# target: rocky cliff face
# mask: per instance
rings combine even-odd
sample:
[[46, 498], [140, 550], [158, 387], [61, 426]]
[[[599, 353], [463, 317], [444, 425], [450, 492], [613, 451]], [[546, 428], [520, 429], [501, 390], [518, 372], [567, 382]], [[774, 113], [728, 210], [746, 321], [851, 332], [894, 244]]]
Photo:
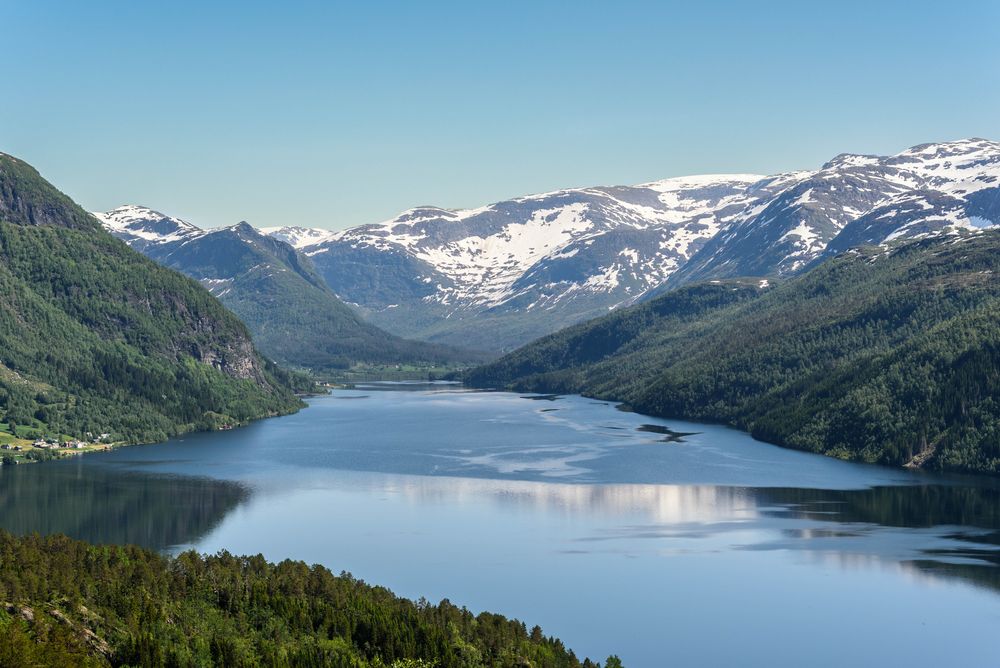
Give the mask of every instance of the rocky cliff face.
[[233, 378], [244, 380], [250, 380], [258, 384], [265, 383], [264, 374], [251, 342], [247, 339], [233, 343], [221, 349], [217, 347], [197, 350], [196, 359], [217, 369]]

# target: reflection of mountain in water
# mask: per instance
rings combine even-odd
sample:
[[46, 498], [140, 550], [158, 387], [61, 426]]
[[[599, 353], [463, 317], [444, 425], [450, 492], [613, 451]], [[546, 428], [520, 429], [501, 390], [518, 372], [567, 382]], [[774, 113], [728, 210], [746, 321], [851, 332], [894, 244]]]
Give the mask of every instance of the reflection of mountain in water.
[[896, 555], [905, 566], [917, 568], [925, 574], [958, 577], [982, 586], [1000, 590], [1000, 488], [988, 481], [977, 480], [972, 484], [879, 487], [860, 490], [762, 489], [754, 491], [758, 504], [775, 506], [768, 514], [826, 523], [838, 523], [842, 528], [832, 535], [786, 532], [787, 537], [805, 539], [810, 549], [842, 550], [836, 538], [857, 538], [878, 531], [895, 537], [898, 544], [903, 537], [919, 540], [912, 555]]
[[829, 490], [790, 488], [750, 488], [704, 485], [616, 485], [562, 484], [480, 479], [407, 476], [380, 476], [371, 481], [379, 490], [400, 493], [416, 502], [463, 504], [485, 498], [517, 511], [573, 514], [612, 519], [608, 529], [578, 538], [581, 545], [656, 541], [697, 545], [703, 538], [731, 536], [730, 549], [799, 551], [846, 569], [877, 566], [899, 567], [921, 577], [949, 576], [1000, 590], [1000, 488], [982, 480], [914, 486], [891, 486], [852, 490]]
[[94, 543], [128, 543], [154, 549], [164, 549], [177, 545], [191, 543], [207, 533], [228, 513], [248, 497], [248, 491], [238, 484], [204, 478], [169, 476], [83, 465], [79, 461], [0, 467], [0, 528], [18, 534], [37, 532], [43, 534], [60, 533]]
[[[698, 485], [582, 484], [314, 470], [297, 476], [293, 487], [260, 488], [260, 502], [270, 494], [283, 496], [301, 490], [361, 488], [367, 496], [398, 495], [422, 511], [442, 504], [472, 507], [485, 504], [512, 514], [578, 516], [585, 519], [568, 549], [585, 552], [618, 549], [631, 551], [786, 550], [845, 569], [882, 567], [901, 569], [921, 577], [956, 577], [1000, 591], [1000, 486], [978, 479], [934, 479], [933, 484], [839, 490]], [[0, 528], [16, 533], [61, 533], [93, 542], [133, 543], [156, 549], [196, 544], [251, 495], [240, 483], [198, 477], [149, 473], [130, 466], [97, 465], [97, 459], [0, 468]]]
[[945, 525], [972, 527], [994, 531], [1000, 530], [1000, 489], [983, 481], [975, 480], [976, 485], [946, 484], [880, 487], [856, 490], [824, 490], [785, 488], [759, 489], [754, 492], [762, 505], [777, 504], [788, 507], [798, 516], [816, 519], [832, 519], [842, 522], [862, 522], [894, 527], [925, 528]]

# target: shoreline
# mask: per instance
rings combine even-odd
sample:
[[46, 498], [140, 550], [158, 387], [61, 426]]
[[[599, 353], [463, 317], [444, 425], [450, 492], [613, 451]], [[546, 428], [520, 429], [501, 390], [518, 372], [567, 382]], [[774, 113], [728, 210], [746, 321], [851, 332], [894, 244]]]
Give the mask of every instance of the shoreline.
[[[229, 431], [242, 428], [262, 420], [295, 414], [308, 407], [308, 403], [300, 400], [307, 397], [322, 396], [329, 392], [316, 392], [312, 393], [296, 393], [302, 404], [293, 411], [273, 413], [244, 421], [224, 424], [210, 429], [181, 429], [164, 439], [152, 441], [140, 441], [136, 442], [118, 441], [110, 443], [84, 443], [83, 447], [61, 447], [39, 448], [31, 440], [15, 437], [3, 445], [10, 445], [10, 449], [0, 450], [0, 466], [42, 463], [95, 453], [111, 452], [122, 448], [165, 443], [174, 438], [193, 433], [210, 433], [220, 431]], [[29, 453], [36, 453], [44, 453], [38, 457], [30, 457]], [[14, 451], [14, 447], [20, 448]]]

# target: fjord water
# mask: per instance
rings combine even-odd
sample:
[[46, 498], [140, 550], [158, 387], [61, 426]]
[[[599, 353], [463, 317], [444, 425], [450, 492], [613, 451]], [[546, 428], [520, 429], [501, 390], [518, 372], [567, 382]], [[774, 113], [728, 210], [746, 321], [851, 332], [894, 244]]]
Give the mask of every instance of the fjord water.
[[220, 550], [318, 562], [414, 598], [425, 597], [516, 616], [562, 639], [580, 655], [601, 658], [614, 651], [631, 667], [672, 665], [995, 665], [1000, 658], [1000, 491], [991, 480], [935, 476], [846, 463], [764, 444], [722, 427], [646, 418], [591, 399], [467, 391], [455, 387], [377, 384], [313, 399], [308, 410], [232, 431], [203, 434], [49, 464], [0, 468], [0, 526], [15, 532], [60, 532], [91, 541], [136, 543], [163, 550]]

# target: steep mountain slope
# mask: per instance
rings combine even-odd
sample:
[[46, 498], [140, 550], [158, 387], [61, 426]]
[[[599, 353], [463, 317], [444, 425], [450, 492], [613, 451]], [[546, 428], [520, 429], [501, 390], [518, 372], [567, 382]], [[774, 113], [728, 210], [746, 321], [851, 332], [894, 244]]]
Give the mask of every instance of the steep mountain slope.
[[104, 232], [97, 221], [43, 179], [31, 166], [9, 155], [0, 154], [0, 417], [18, 436], [110, 434], [116, 439], [132, 441], [156, 440], [187, 430], [210, 427], [296, 410], [301, 404], [292, 393], [290, 377], [257, 355], [245, 326], [197, 284], [144, 258]]
[[944, 144], [929, 144], [915, 147], [885, 161], [890, 168], [904, 170], [914, 175], [915, 187], [888, 199], [848, 224], [829, 245], [824, 255], [829, 256], [863, 244], [879, 244], [896, 239], [930, 236], [944, 232], [985, 229], [1000, 224], [1000, 144], [982, 139]]
[[566, 323], [601, 314], [659, 284], [740, 211], [770, 192], [765, 185], [750, 193], [749, 185], [761, 178], [755, 175], [719, 175], [666, 180], [634, 187], [606, 187], [565, 190], [506, 201], [473, 210], [452, 211], [433, 207], [414, 208], [387, 222], [330, 234], [322, 242], [297, 230], [273, 229], [271, 233], [298, 242], [336, 294], [363, 307], [374, 321], [395, 332], [432, 340], [465, 342], [491, 351], [511, 347]]
[[817, 170], [763, 177], [751, 175], [686, 177], [630, 187], [601, 187], [567, 190], [515, 199], [476, 209], [455, 211], [431, 207], [414, 208], [387, 222], [334, 233], [303, 228], [271, 228], [266, 232], [290, 242], [311, 258], [332, 289], [345, 300], [363, 308], [374, 322], [397, 334], [431, 340], [470, 343], [489, 350], [507, 350], [537, 336], [696, 280], [745, 276], [788, 277], [847, 248], [895, 239], [973, 231], [1000, 223], [1000, 143], [973, 139], [918, 146], [891, 157], [841, 154]]
[[977, 230], [1000, 223], [1000, 143], [973, 139], [961, 141], [921, 145], [890, 157], [841, 154], [818, 170], [787, 176], [788, 186], [761, 210], [749, 210], [707, 244], [666, 282], [667, 289], [693, 281], [744, 276], [784, 276], [796, 273], [818, 259], [825, 259], [850, 248], [893, 240]]
[[721, 421], [749, 430], [756, 437], [790, 447], [867, 461], [965, 471], [1000, 472], [1000, 307], [1000, 230], [977, 235], [928, 239], [851, 251], [770, 288], [765, 280], [719, 281], [695, 284], [548, 336], [468, 375], [470, 384], [552, 392], [576, 392], [626, 402], [637, 410], [654, 415]]
[[389, 334], [366, 322], [332, 293], [309, 261], [287, 243], [263, 234], [244, 222], [231, 227], [202, 230], [184, 221], [139, 206], [125, 206], [105, 213], [95, 214], [110, 232], [155, 261], [198, 280], [247, 324], [261, 350], [281, 364], [321, 370], [347, 367], [353, 362], [387, 363], [420, 362], [440, 364], [478, 359], [475, 354], [421, 342], [407, 341]]

